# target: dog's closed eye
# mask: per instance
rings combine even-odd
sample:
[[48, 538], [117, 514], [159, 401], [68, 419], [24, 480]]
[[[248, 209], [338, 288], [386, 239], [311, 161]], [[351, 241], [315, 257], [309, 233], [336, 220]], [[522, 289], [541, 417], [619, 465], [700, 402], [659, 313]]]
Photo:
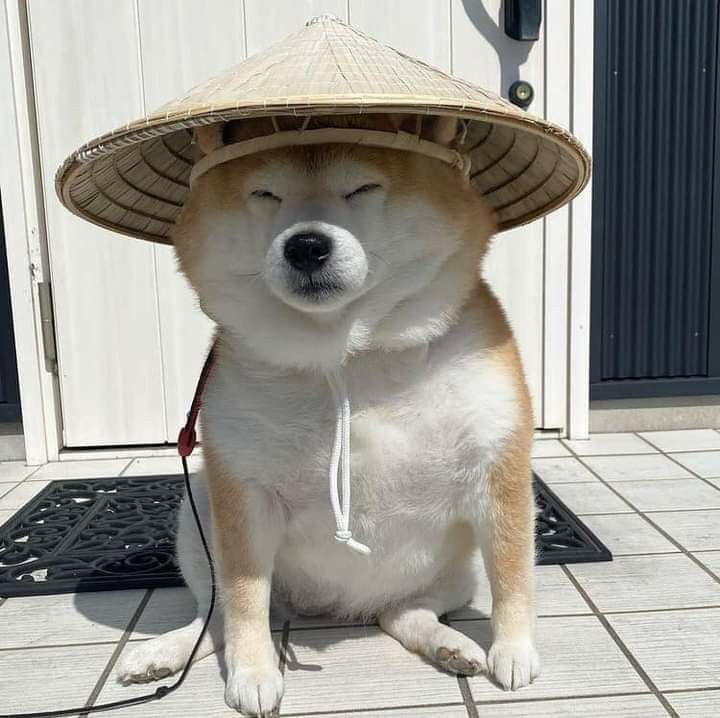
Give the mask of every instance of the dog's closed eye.
[[255, 190], [251, 192], [251, 196], [257, 198], [270, 200], [280, 203], [282, 199], [268, 190]]
[[373, 191], [381, 188], [381, 185], [376, 183], [368, 183], [359, 187], [353, 191], [349, 193], [344, 195], [344, 199], [349, 200], [356, 197]]

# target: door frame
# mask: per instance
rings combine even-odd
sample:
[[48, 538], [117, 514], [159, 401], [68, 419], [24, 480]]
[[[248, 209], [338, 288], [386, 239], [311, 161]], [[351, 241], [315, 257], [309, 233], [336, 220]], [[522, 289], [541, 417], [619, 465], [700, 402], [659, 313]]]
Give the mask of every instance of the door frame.
[[26, 455], [26, 463], [36, 465], [58, 459], [62, 444], [61, 427], [61, 408], [58, 384], [52, 370], [46, 365], [38, 285], [50, 279], [44, 216], [44, 197], [41, 182], [32, 79], [32, 63], [29, 50], [26, 6], [24, 0], [4, 0], [0, 20], [0, 86], [11, 88], [11, 98], [0, 110], [0, 146], [4, 160], [0, 165], [0, 185], [2, 192], [11, 302]]
[[[58, 381], [45, 359], [38, 285], [50, 281], [45, 218], [45, 199], [41, 179], [27, 10], [24, 0], [3, 0], [3, 15], [0, 19], [0, 83], [12, 88], [12, 100], [0, 112], [0, 144], [5, 159], [0, 165], [0, 184], [6, 204], [5, 223], [12, 306], [27, 462], [34, 465], [57, 459], [62, 448], [62, 413]], [[589, 430], [589, 353], [591, 201], [590, 186], [568, 206], [558, 210], [544, 220], [543, 398], [541, 424], [571, 438], [586, 438]], [[570, 129], [587, 148], [592, 148], [592, 116], [593, 46], [584, 39], [593, 36], [594, 3], [583, 0], [557, 0], [545, 3], [546, 62], [546, 117]]]
[[[592, 179], [581, 194], [568, 205], [545, 217], [544, 347], [543, 426], [559, 426], [562, 435], [575, 439], [587, 438], [589, 434], [590, 285], [592, 191]], [[593, 43], [586, 41], [594, 32], [594, 0], [546, 0], [544, 6], [546, 89], [545, 117], [571, 130], [588, 151], [592, 150], [593, 124]]]

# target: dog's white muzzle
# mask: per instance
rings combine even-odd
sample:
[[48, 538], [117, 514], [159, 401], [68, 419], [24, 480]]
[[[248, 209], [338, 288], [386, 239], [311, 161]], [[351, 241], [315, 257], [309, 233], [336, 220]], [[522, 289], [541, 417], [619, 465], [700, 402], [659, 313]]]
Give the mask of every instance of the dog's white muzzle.
[[347, 229], [322, 221], [307, 221], [296, 223], [282, 231], [273, 241], [266, 255], [265, 278], [272, 292], [286, 304], [305, 312], [318, 312], [335, 310], [347, 304], [359, 295], [364, 287], [368, 272], [368, 261], [360, 242]]

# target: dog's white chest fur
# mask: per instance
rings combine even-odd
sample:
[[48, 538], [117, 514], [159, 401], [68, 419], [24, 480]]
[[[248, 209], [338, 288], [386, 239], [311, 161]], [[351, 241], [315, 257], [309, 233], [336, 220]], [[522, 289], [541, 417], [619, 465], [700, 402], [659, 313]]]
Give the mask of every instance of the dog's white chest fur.
[[287, 534], [276, 558], [275, 582], [296, 607], [358, 614], [372, 610], [432, 582], [458, 549], [455, 542], [463, 540], [463, 526], [476, 525], [485, 507], [485, 467], [492, 465], [499, 444], [510, 435], [517, 422], [517, 403], [508, 373], [481, 352], [482, 338], [463, 321], [444, 337], [432, 344], [400, 352], [369, 352], [349, 362], [345, 370], [352, 410], [351, 439], [352, 504], [351, 525], [354, 535], [372, 549], [372, 556], [361, 556], [334, 540], [334, 521], [330, 506], [328, 471], [334, 432], [334, 405], [325, 377], [277, 371], [247, 360], [224, 365], [210, 383], [203, 427], [227, 465], [246, 481], [256, 483], [278, 498], [287, 516]]

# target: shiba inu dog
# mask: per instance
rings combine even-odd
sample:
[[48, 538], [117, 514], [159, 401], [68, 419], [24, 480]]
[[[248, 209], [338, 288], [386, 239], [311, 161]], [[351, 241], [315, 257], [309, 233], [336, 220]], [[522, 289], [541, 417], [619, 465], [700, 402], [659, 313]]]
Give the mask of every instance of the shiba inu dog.
[[[399, 642], [450, 672], [468, 675], [486, 671], [506, 690], [529, 685], [540, 668], [534, 644], [534, 503], [529, 462], [533, 426], [529, 396], [513, 335], [496, 299], [480, 277], [480, 264], [495, 227], [480, 195], [456, 168], [418, 153], [338, 143], [268, 150], [217, 165], [196, 181], [172, 236], [182, 269], [197, 292], [202, 308], [218, 325], [215, 365], [206, 390], [203, 419], [204, 468], [193, 480], [193, 488], [217, 567], [220, 604], [213, 632], [203, 640], [198, 659], [224, 645], [227, 674], [225, 698], [228, 706], [252, 715], [269, 715], [280, 703], [284, 686], [268, 622], [271, 602], [300, 612], [371, 618]], [[197, 601], [197, 619], [188, 626], [138, 645], [119, 660], [118, 677], [123, 683], [158, 679], [184, 668], [209, 607], [209, 574], [196, 526], [186, 501], [179, 518], [178, 555], [184, 576]], [[351, 550], [344, 532], [336, 532], [328, 496], [328, 466], [339, 460], [333, 446], [336, 429], [337, 383], [341, 381], [350, 410], [352, 495], [350, 523], [354, 538], [371, 549], [369, 554]], [[482, 559], [492, 588], [494, 641], [488, 651], [438, 618], [470, 601], [480, 579], [477, 557]], [[197, 146], [205, 154], [263, 132], [263, 120], [248, 120], [196, 130]], [[458, 133], [455, 118], [426, 121], [422, 137], [446, 147]], [[338, 118], [326, 121], [379, 130], [397, 128], [403, 117], [372, 114], [362, 121]]]

